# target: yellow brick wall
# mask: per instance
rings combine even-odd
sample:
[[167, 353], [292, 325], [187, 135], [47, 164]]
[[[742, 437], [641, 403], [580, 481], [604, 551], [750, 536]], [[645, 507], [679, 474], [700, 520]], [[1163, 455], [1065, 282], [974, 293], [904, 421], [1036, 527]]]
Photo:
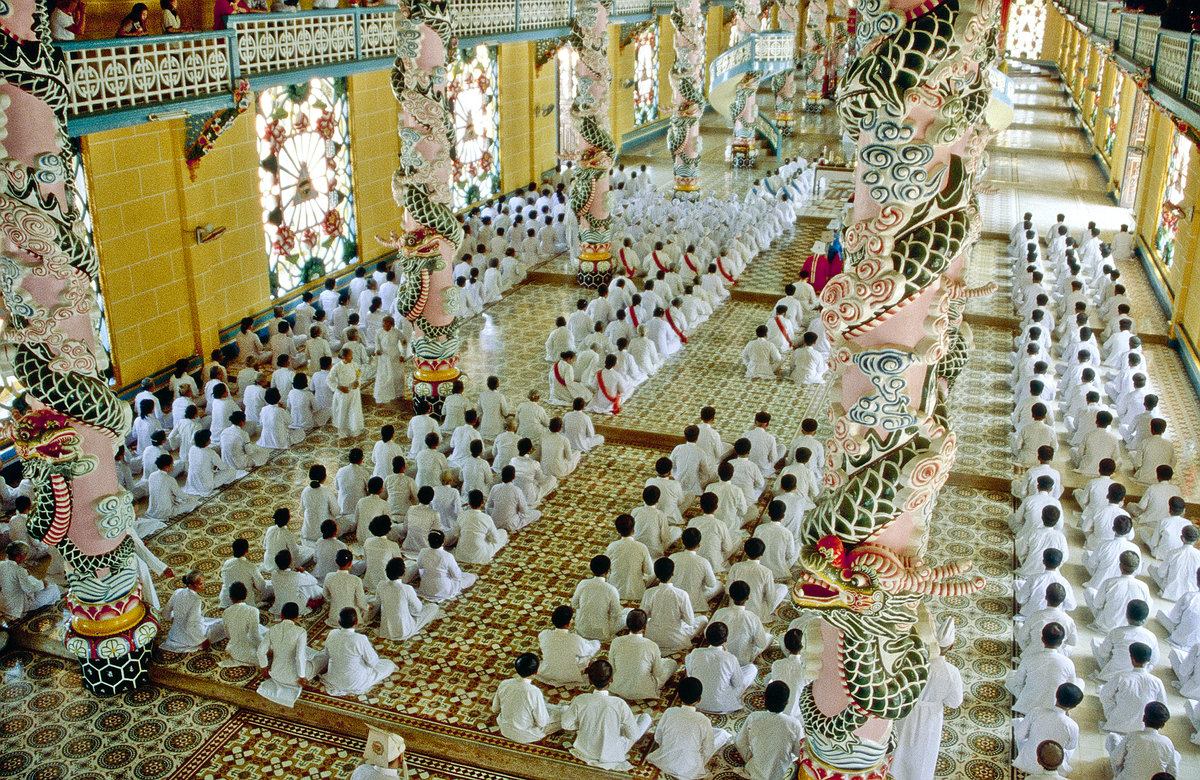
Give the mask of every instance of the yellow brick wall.
[[359, 260], [368, 261], [387, 251], [376, 242], [375, 236], [400, 230], [401, 208], [395, 203], [391, 188], [391, 178], [397, 166], [400, 144], [397, 126], [399, 106], [391, 89], [389, 69], [348, 77], [348, 97], [351, 122], [351, 158], [354, 174], [354, 194]]

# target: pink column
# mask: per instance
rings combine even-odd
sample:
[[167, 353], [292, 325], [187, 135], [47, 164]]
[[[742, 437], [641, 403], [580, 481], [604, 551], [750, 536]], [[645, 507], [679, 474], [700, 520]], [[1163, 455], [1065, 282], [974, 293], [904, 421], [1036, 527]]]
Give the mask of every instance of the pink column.
[[[775, 95], [775, 121], [783, 135], [789, 136], [793, 133], [795, 101], [795, 67], [773, 77], [772, 85]], [[778, 4], [777, 18], [780, 31], [796, 34], [799, 14], [798, 0], [784, 0]]]
[[69, 101], [61, 53], [52, 46], [44, 6], [29, 0], [12, 0], [4, 17], [0, 57], [9, 67], [0, 86], [0, 116], [9, 131], [0, 148], [3, 174], [0, 190], [0, 273], [6, 331], [2, 354], [3, 367], [25, 388], [3, 433], [12, 439], [34, 489], [29, 534], [56, 549], [65, 564], [71, 622], [64, 644], [79, 661], [85, 686], [102, 696], [128, 690], [144, 680], [158, 626], [143, 603], [132, 541], [126, 533], [135, 521], [131, 495], [118, 485], [113, 454], [130, 429], [131, 409], [112, 393], [102, 375], [107, 359], [98, 348], [91, 316], [97, 304], [93, 284], [98, 272], [98, 261], [74, 210], [74, 157], [66, 141], [66, 111]]
[[[755, 167], [757, 157], [756, 126], [758, 113], [757, 102], [757, 89], [763, 75], [758, 71], [750, 71], [743, 75], [737, 86], [730, 112], [733, 119], [731, 162], [734, 168]], [[761, 0], [743, 0], [735, 5], [735, 17], [731, 43], [735, 44], [760, 30]]]
[[974, 186], [988, 132], [981, 124], [992, 93], [984, 70], [996, 57], [997, 0], [967, 0], [957, 5], [899, 0], [882, 13], [863, 3], [869, 44], [848, 68], [837, 107], [843, 125], [859, 146], [853, 213], [844, 240], [846, 271], [830, 280], [822, 294], [825, 326], [834, 346], [831, 361], [837, 373], [826, 462], [826, 494], [806, 519], [801, 562], [805, 570], [793, 589], [793, 602], [824, 640], [819, 676], [799, 697], [808, 735], [800, 763], [801, 778], [886, 778], [894, 723], [911, 711], [927, 679], [930, 621], [923, 602], [927, 596], [967, 594], [983, 586], [982, 578], [963, 578], [970, 562], [924, 562], [933, 505], [954, 461], [957, 440], [947, 409], [949, 389], [966, 360], [966, 342], [959, 330], [966, 298], [973, 293], [960, 281], [980, 224]]
[[453, 57], [454, 42], [450, 14], [445, 4], [431, 0], [402, 1], [396, 15], [397, 55], [393, 69], [392, 88], [401, 107], [399, 127], [401, 159], [392, 181], [395, 199], [403, 209], [403, 234], [381, 242], [396, 249], [403, 268], [398, 306], [401, 314], [414, 323], [413, 397], [428, 400], [438, 414], [451, 383], [461, 375], [456, 366], [458, 359], [458, 325], [454, 316], [458, 292], [451, 271], [463, 238], [463, 229], [450, 207], [451, 154], [454, 135], [451, 106], [446, 93], [447, 68]]
[[675, 111], [670, 123], [667, 136], [668, 150], [674, 162], [675, 188], [677, 192], [694, 192], [699, 189], [698, 180], [702, 146], [699, 134], [700, 119], [706, 104], [701, 85], [704, 54], [703, 17], [699, 0], [677, 0], [671, 16], [675, 34], [675, 60], [670, 73]]

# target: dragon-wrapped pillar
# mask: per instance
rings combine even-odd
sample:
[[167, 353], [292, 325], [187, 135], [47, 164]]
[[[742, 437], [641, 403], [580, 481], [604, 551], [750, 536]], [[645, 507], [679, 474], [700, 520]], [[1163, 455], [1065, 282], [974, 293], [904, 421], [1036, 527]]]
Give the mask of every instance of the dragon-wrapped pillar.
[[598, 287], [612, 279], [610, 193], [610, 174], [617, 150], [609, 128], [609, 100], [612, 78], [607, 52], [607, 26], [613, 0], [580, 0], [575, 6], [570, 41], [579, 55], [577, 66], [577, 93], [571, 108], [572, 119], [581, 141], [577, 157], [578, 166], [570, 184], [568, 202], [578, 222], [579, 234], [577, 281], [583, 287]]
[[942, 2], [870, 0], [859, 4], [869, 44], [848, 68], [836, 102], [839, 118], [858, 147], [854, 199], [846, 219], [845, 272], [832, 278], [822, 293], [824, 324], [834, 346], [831, 358], [837, 381], [830, 412], [833, 434], [826, 449], [826, 493], [807, 519], [802, 533], [802, 574], [792, 590], [793, 603], [824, 642], [819, 675], [799, 696], [807, 737], [799, 764], [800, 778], [885, 779], [895, 741], [894, 723], [911, 711], [927, 679], [930, 619], [923, 603], [927, 596], [960, 595], [982, 588], [982, 578], [965, 576], [970, 562], [924, 562], [933, 505], [954, 461], [957, 437], [949, 424], [948, 393], [967, 356], [962, 315], [967, 298], [990, 290], [968, 290], [962, 280], [968, 258], [981, 230], [975, 190], [990, 129], [983, 124], [991, 93], [986, 69], [996, 57], [999, 0], [953, 0]]
[[96, 343], [98, 261], [75, 207], [74, 159], [65, 129], [70, 90], [61, 53], [51, 42], [46, 4], [26, 0], [0, 4], [0, 59], [7, 67], [0, 90], [0, 138], [0, 295], [3, 301], [2, 369], [22, 389], [3, 432], [12, 440], [34, 489], [28, 527], [31, 536], [50, 546], [63, 561], [70, 619], [64, 646], [79, 661], [84, 685], [96, 694], [112, 695], [135, 687], [145, 679], [158, 624], [143, 602], [132, 538], [127, 533], [135, 521], [131, 495], [119, 486], [113, 455], [131, 427], [131, 409], [111, 391], [104, 377], [108, 358]]
[[[733, 122], [730, 161], [734, 168], [744, 168], [755, 167], [757, 160], [757, 119], [758, 115], [757, 94], [759, 84], [763, 77], [761, 71], [751, 70], [744, 74], [738, 82], [730, 112]], [[732, 37], [734, 44], [760, 31], [761, 0], [739, 0], [734, 5], [735, 15]]]
[[451, 208], [451, 156], [454, 140], [451, 104], [447, 95], [447, 69], [456, 51], [448, 5], [438, 0], [409, 0], [400, 3], [395, 18], [397, 53], [390, 83], [400, 106], [399, 130], [401, 150], [400, 163], [392, 178], [393, 196], [403, 210], [402, 233], [380, 241], [396, 250], [403, 270], [398, 301], [399, 312], [414, 324], [412, 397], [427, 400], [438, 415], [451, 383], [458, 378], [458, 324], [454, 316], [458, 292], [451, 271], [465, 233]]
[[827, 43], [827, 29], [828, 5], [827, 0], [811, 0], [807, 6], [804, 40], [802, 48], [801, 65], [804, 81], [804, 110], [810, 113], [819, 113], [822, 107], [824, 94], [823, 87], [825, 75], [825, 51]]
[[[796, 93], [796, 68], [793, 67], [782, 73], [778, 74], [772, 78], [772, 88], [774, 92], [774, 114], [776, 124], [785, 137], [793, 134]], [[783, 0], [777, 5], [778, 11], [777, 18], [780, 31], [796, 34], [799, 15], [799, 0]]]
[[671, 16], [675, 37], [675, 59], [670, 74], [670, 82], [673, 90], [674, 110], [667, 133], [668, 150], [673, 160], [673, 170], [676, 193], [689, 193], [697, 191], [702, 147], [699, 133], [700, 121], [706, 102], [700, 85], [704, 58], [704, 37], [703, 18], [700, 0], [676, 0]]

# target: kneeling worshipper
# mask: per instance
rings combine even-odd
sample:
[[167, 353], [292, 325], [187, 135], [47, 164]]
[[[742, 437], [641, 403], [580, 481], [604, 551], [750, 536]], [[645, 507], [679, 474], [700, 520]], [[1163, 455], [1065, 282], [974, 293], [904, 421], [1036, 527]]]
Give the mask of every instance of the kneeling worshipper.
[[162, 644], [163, 649], [179, 653], [194, 652], [204, 649], [226, 637], [225, 625], [220, 618], [205, 618], [202, 613], [202, 606], [199, 594], [204, 585], [205, 580], [198, 570], [191, 570], [182, 577], [182, 586], [172, 594], [162, 615], [162, 621], [171, 623], [167, 637]]

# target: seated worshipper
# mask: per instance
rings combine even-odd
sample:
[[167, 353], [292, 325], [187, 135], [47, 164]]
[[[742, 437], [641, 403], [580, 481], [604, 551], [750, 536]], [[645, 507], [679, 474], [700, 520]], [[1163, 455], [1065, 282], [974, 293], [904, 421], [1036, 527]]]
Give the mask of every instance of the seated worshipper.
[[[1127, 551], [1120, 555], [1118, 560], [1119, 574], [1104, 581], [1088, 603], [1093, 615], [1093, 627], [1098, 633], [1105, 634], [1123, 623], [1127, 604], [1136, 598], [1150, 603], [1149, 588], [1135, 576], [1141, 565], [1140, 557], [1137, 552]], [[1085, 597], [1091, 592], [1087, 591]]]
[[230, 424], [221, 434], [220, 447], [222, 460], [236, 471], [239, 476], [243, 476], [252, 469], [265, 465], [270, 455], [267, 450], [251, 442], [250, 437], [246, 431], [246, 420], [244, 412], [236, 411], [230, 415]]
[[1053, 693], [1062, 683], [1070, 682], [1082, 687], [1082, 680], [1077, 678], [1073, 661], [1060, 650], [1065, 634], [1063, 627], [1056, 623], [1050, 623], [1042, 628], [1042, 649], [1029, 649], [1022, 653], [1019, 666], [1009, 673], [1005, 682], [1005, 688], [1013, 695], [1014, 701], [1012, 708], [1014, 713], [1029, 714], [1052, 703]]
[[[1186, 503], [1182, 497], [1173, 496], [1168, 501], [1168, 514], [1160, 517], [1152, 524], [1146, 523], [1141, 530], [1141, 537], [1149, 547], [1153, 556], [1161, 560], [1165, 559], [1170, 552], [1182, 545], [1181, 531], [1192, 522], [1182, 514], [1186, 509]], [[1152, 520], [1155, 518], [1147, 518], [1143, 516], [1142, 520]]]
[[1163, 466], [1156, 472], [1157, 482], [1146, 489], [1142, 497], [1137, 504], [1129, 508], [1129, 513], [1140, 520], [1151, 520], [1168, 514], [1169, 506], [1169, 501], [1172, 496], [1182, 496], [1179, 487], [1173, 484], [1174, 469], [1168, 466]]
[[1067, 594], [1066, 590], [1061, 583], [1052, 582], [1045, 587], [1044, 600], [1046, 606], [1033, 612], [1021, 622], [1018, 623], [1014, 633], [1014, 642], [1023, 650], [1041, 642], [1041, 628], [1051, 622], [1057, 622], [1063, 627], [1065, 635], [1062, 647], [1069, 654], [1073, 652], [1078, 640], [1077, 627], [1074, 621], [1062, 607]]
[[[1181, 594], [1167, 613], [1160, 611], [1158, 615], [1158, 622], [1169, 632], [1168, 641], [1177, 648], [1190, 648], [1200, 642], [1200, 566], [1194, 572], [1193, 586], [1187, 591]], [[1200, 699], [1200, 696], [1188, 697]]]
[[756, 327], [754, 339], [747, 343], [741, 353], [741, 359], [746, 368], [745, 377], [751, 379], [774, 379], [776, 371], [782, 362], [783, 357], [779, 349], [767, 338], [768, 330], [765, 325]]
[[763, 542], [765, 549], [761, 562], [773, 573], [777, 581], [791, 582], [791, 572], [799, 558], [800, 548], [791, 531], [781, 522], [786, 512], [786, 506], [782, 501], [774, 500], [768, 505], [766, 518], [755, 529], [754, 536]]
[[945, 707], [958, 708], [963, 704], [963, 685], [961, 673], [945, 656], [955, 642], [955, 626], [953, 618], [947, 618], [937, 625], [935, 640], [937, 650], [931, 653], [927, 680], [914, 707], [898, 726], [897, 743], [890, 770], [894, 776], [909, 778], [913, 780], [933, 780], [940, 746]]
[[548, 403], [561, 406], [570, 406], [574, 398], [591, 394], [585, 385], [577, 380], [575, 369], [576, 353], [572, 351], [567, 351], [552, 365], [549, 374], [549, 388]]
[[229, 597], [232, 603], [222, 612], [222, 618], [228, 637], [226, 650], [232, 661], [222, 660], [218, 666], [245, 666], [258, 667], [258, 648], [268, 628], [260, 624], [261, 615], [257, 607], [246, 603], [247, 593], [246, 586], [239, 582], [234, 582], [230, 588]]
[[631, 514], [635, 523], [634, 537], [645, 545], [653, 557], [661, 557], [669, 546], [680, 537], [681, 531], [677, 528], [670, 526], [669, 519], [658, 505], [661, 495], [661, 489], [654, 485], [648, 485], [642, 490], [643, 505], [632, 510]]
[[540, 464], [544, 473], [549, 476], [558, 479], [564, 478], [574, 471], [578, 466], [580, 458], [580, 452], [574, 451], [568, 438], [562, 433], [563, 421], [561, 417], [554, 417], [549, 422], [548, 431], [542, 435]]
[[300, 567], [306, 566], [312, 562], [313, 553], [311, 548], [300, 543], [295, 534], [288, 526], [291, 518], [290, 510], [285, 507], [279, 507], [273, 511], [273, 524], [265, 533], [263, 538], [264, 552], [264, 559], [262, 570], [267, 573], [272, 570], [271, 563], [276, 553], [282, 549], [287, 549], [292, 555], [296, 565]]
[[564, 730], [577, 732], [571, 748], [572, 755], [589, 765], [612, 771], [629, 771], [632, 767], [626, 758], [630, 748], [642, 737], [652, 724], [648, 714], [634, 716], [627, 703], [618, 697], [610, 696], [607, 691], [613, 672], [611, 664], [604, 660], [596, 660], [587, 668], [587, 676], [596, 692], [580, 694], [573, 699], [562, 715], [562, 726]]
[[1063, 550], [1069, 550], [1066, 537], [1060, 523], [1061, 512], [1057, 506], [1049, 505], [1042, 508], [1042, 522], [1040, 526], [1028, 531], [1023, 530], [1018, 536], [1016, 544], [1017, 558], [1021, 563], [1015, 573], [1021, 577], [1034, 576], [1043, 569], [1041, 561], [1043, 551], [1052, 548]]
[[377, 604], [367, 597], [362, 579], [353, 572], [353, 555], [350, 550], [338, 551], [335, 561], [339, 570], [329, 573], [324, 579], [323, 590], [330, 607], [326, 621], [326, 626], [337, 627], [341, 611], [348, 608], [357, 612], [363, 621], [369, 623], [374, 619]]
[[807, 330], [801, 337], [801, 345], [792, 352], [790, 377], [795, 384], [800, 385], [822, 384], [825, 380], [827, 372], [826, 358], [816, 350], [817, 334]]
[[417, 588], [418, 595], [425, 600], [438, 603], [456, 598], [465, 590], [475, 584], [478, 577], [474, 574], [463, 572], [452, 555], [444, 549], [445, 535], [440, 529], [429, 532], [427, 539], [429, 546], [420, 552], [416, 563], [420, 577], [420, 583]]
[[425, 435], [425, 447], [415, 456], [416, 475], [415, 480], [418, 487], [435, 487], [442, 484], [442, 478], [445, 473], [452, 470], [445, 454], [440, 451], [441, 438], [439, 433], [431, 433]]
[[688, 501], [704, 492], [705, 486], [712, 481], [715, 476], [716, 462], [699, 443], [700, 428], [691, 424], [684, 429], [684, 442], [676, 446], [672, 451], [670, 457], [673, 472], [678, 480], [678, 484]]
[[776, 463], [783, 459], [784, 453], [781, 449], [775, 436], [768, 431], [772, 415], [764, 411], [760, 411], [755, 416], [753, 428], [743, 434], [742, 438], [750, 442], [749, 458], [758, 468], [764, 479], [769, 479], [774, 476]]
[[233, 540], [231, 547], [232, 557], [223, 562], [220, 571], [222, 583], [219, 603], [222, 608], [230, 606], [229, 589], [234, 583], [242, 583], [247, 589], [252, 604], [259, 605], [269, 597], [273, 596], [273, 589], [264, 579], [259, 567], [246, 557], [249, 550], [249, 541], [240, 537]]
[[729, 462], [733, 469], [732, 482], [742, 490], [745, 496], [747, 505], [752, 506], [756, 503], [765, 486], [765, 478], [762, 471], [750, 457], [752, 446], [751, 441], [747, 438], [743, 437], [734, 442], [734, 449], [735, 457]]
[[[734, 468], [732, 462], [726, 461], [720, 464], [717, 469], [718, 480], [709, 484], [705, 490], [717, 499], [717, 505], [712, 513], [724, 521], [733, 534], [749, 521], [747, 514], [749, 507], [744, 491], [733, 482]], [[705, 512], [705, 499], [701, 494], [701, 507]]]
[[1128, 652], [1132, 668], [1119, 673], [1100, 688], [1099, 697], [1105, 719], [1098, 724], [1101, 731], [1124, 735], [1139, 731], [1142, 725], [1142, 718], [1146, 705], [1152, 702], [1166, 702], [1166, 692], [1162, 682], [1149, 672], [1148, 666], [1153, 652], [1151, 646], [1136, 641], [1129, 648]]
[[292, 389], [288, 392], [286, 405], [291, 413], [291, 421], [289, 427], [304, 434], [316, 428], [322, 427], [328, 424], [331, 412], [319, 407], [315, 395], [309, 388], [309, 378], [303, 374], [297, 374], [292, 380]]
[[764, 630], [762, 621], [757, 614], [746, 607], [750, 592], [748, 584], [739, 580], [730, 583], [728, 590], [732, 604], [719, 609], [712, 615], [712, 624], [721, 623], [727, 627], [729, 637], [724, 648], [736, 657], [740, 665], [753, 664], [758, 657], [770, 644], [771, 636]]
[[461, 563], [481, 565], [490, 564], [495, 554], [507, 544], [509, 536], [507, 531], [497, 528], [490, 516], [483, 512], [483, 494], [475, 489], [468, 494], [468, 507], [458, 517], [459, 538], [454, 557]]
[[659, 457], [654, 464], [655, 476], [647, 478], [645, 485], [658, 487], [660, 494], [658, 506], [670, 522], [679, 524], [683, 522], [682, 510], [691, 502], [685, 499], [685, 495], [678, 481], [672, 475], [673, 466], [670, 457]]
[[1045, 597], [1046, 587], [1052, 583], [1060, 583], [1066, 592], [1063, 608], [1070, 613], [1077, 605], [1072, 586], [1065, 578], [1059, 569], [1063, 555], [1060, 549], [1052, 548], [1043, 552], [1042, 558], [1044, 571], [1024, 581], [1024, 584], [1018, 587], [1015, 596], [1017, 602], [1020, 606], [1019, 614], [1025, 617], [1046, 606]]
[[225, 627], [221, 618], [205, 618], [201, 610], [202, 606], [199, 594], [203, 588], [205, 580], [199, 571], [191, 570], [182, 577], [182, 586], [172, 594], [161, 616], [162, 622], [171, 624], [166, 638], [161, 644], [162, 649], [178, 653], [194, 652], [208, 649], [212, 643], [220, 641], [226, 637]]
[[584, 672], [600, 649], [599, 641], [585, 639], [569, 629], [575, 612], [570, 606], [562, 605], [553, 610], [551, 620], [553, 628], [538, 633], [539, 648], [544, 659], [537, 674], [538, 680], [552, 687], [578, 686], [585, 683]]
[[517, 531], [541, 518], [541, 512], [530, 507], [524, 492], [515, 482], [516, 470], [512, 465], [507, 465], [500, 471], [500, 483], [493, 486], [489, 492], [486, 511], [492, 518], [497, 528], [512, 532]]
[[[405, 756], [406, 746], [405, 741], [398, 735], [371, 728], [368, 732], [363, 755], [366, 761], [355, 769], [349, 780], [408, 780], [410, 775]], [[322, 8], [330, 0], [318, 0], [317, 8]]]
[[328, 667], [322, 677], [327, 693], [333, 696], [364, 696], [373, 687], [396, 671], [397, 667], [391, 660], [380, 658], [372, 646], [369, 639], [354, 630], [359, 622], [358, 612], [353, 608], [347, 607], [339, 611], [336, 627], [328, 635], [325, 645], [325, 653], [328, 659]]
[[575, 350], [576, 346], [573, 334], [567, 326], [567, 318], [559, 316], [555, 321], [555, 327], [547, 339], [545, 346], [545, 360], [552, 363], [560, 359], [562, 353]]
[[763, 540], [759, 538], [746, 539], [743, 545], [744, 559], [733, 564], [728, 570], [727, 581], [743, 581], [749, 586], [749, 596], [746, 606], [765, 622], [788, 594], [788, 585], [775, 582], [773, 572], [760, 561], [766, 549]]
[[199, 430], [194, 436], [193, 445], [189, 452], [188, 472], [183, 492], [200, 497], [207, 497], [215, 494], [217, 489], [234, 481], [237, 476], [236, 469], [225, 462], [216, 451], [211, 448], [211, 433], [206, 430]]
[[1133, 643], [1140, 642], [1151, 648], [1152, 655], [1147, 668], [1151, 671], [1158, 662], [1158, 640], [1154, 633], [1145, 626], [1150, 614], [1149, 606], [1145, 601], [1134, 600], [1129, 602], [1126, 608], [1126, 625], [1118, 626], [1108, 633], [1101, 642], [1093, 638], [1092, 645], [1093, 655], [1100, 669], [1095, 678], [1102, 683], [1114, 678], [1117, 674], [1130, 669], [1128, 649]]
[[597, 555], [592, 558], [589, 564], [592, 577], [581, 581], [576, 587], [572, 596], [571, 605], [575, 612], [578, 633], [587, 639], [609, 642], [624, 624], [627, 609], [621, 608], [619, 592], [606, 579], [612, 564], [606, 555]]
[[604, 368], [596, 373], [596, 390], [587, 409], [592, 412], [606, 414], [619, 414], [622, 401], [626, 400], [630, 392], [628, 381], [616, 370], [617, 358], [616, 354], [608, 354], [605, 359]]
[[1039, 708], [1025, 717], [1013, 720], [1013, 739], [1017, 754], [1012, 766], [1034, 777], [1039, 770], [1037, 756], [1038, 747], [1048, 740], [1052, 740], [1063, 748], [1063, 771], [1070, 772], [1069, 762], [1079, 745], [1079, 726], [1068, 714], [1083, 700], [1083, 691], [1072, 683], [1063, 683], [1056, 689], [1054, 706]]
[[377, 586], [379, 605], [380, 627], [377, 633], [379, 637], [396, 641], [406, 640], [417, 634], [427, 625], [442, 615], [436, 604], [423, 604], [419, 599], [414, 588], [403, 581], [406, 566], [402, 558], [395, 557], [387, 562], [385, 571], [387, 580]]
[[564, 708], [559, 705], [547, 705], [543, 693], [532, 682], [540, 667], [539, 657], [532, 653], [523, 653], [517, 657], [514, 664], [517, 676], [500, 682], [491, 704], [491, 711], [497, 715], [497, 724], [502, 736], [524, 745], [539, 742], [547, 736], [561, 730], [560, 719]]
[[694, 677], [685, 677], [680, 681], [677, 692], [681, 706], [671, 707], [663, 713], [655, 730], [654, 740], [657, 748], [647, 756], [647, 761], [658, 768], [667, 776], [681, 780], [701, 780], [709, 775], [705, 768], [712, 757], [733, 738], [727, 730], [714, 728], [709, 718], [698, 712], [696, 706], [703, 696], [703, 683]]
[[[0, 561], [0, 615], [11, 621], [16, 621], [31, 613], [57, 602], [62, 595], [57, 584], [40, 580], [29, 573], [25, 567], [30, 548], [23, 542], [15, 541], [9, 543], [5, 549], [5, 559]], [[198, 598], [195, 606], [199, 609]]]
[[415, 459], [419, 453], [426, 448], [425, 441], [430, 433], [438, 433], [440, 429], [439, 422], [432, 415], [431, 407], [424, 401], [414, 402], [414, 415], [409, 421], [406, 434], [411, 443], [407, 457], [411, 460]]
[[647, 615], [647, 637], [656, 643], [665, 654], [669, 655], [692, 647], [692, 640], [704, 627], [708, 621], [707, 617], [695, 615], [690, 597], [687, 592], [670, 583], [675, 573], [675, 563], [670, 558], [659, 558], [654, 565], [655, 576], [659, 584], [647, 589], [639, 606]]
[[1131, 732], [1119, 740], [1110, 750], [1110, 760], [1115, 780], [1138, 780], [1145, 777], [1151, 780], [1167, 780], [1180, 771], [1181, 757], [1168, 736], [1160, 733], [1170, 719], [1169, 708], [1159, 700], [1145, 704], [1141, 720], [1142, 728]]
[[559, 479], [544, 472], [541, 463], [533, 457], [534, 442], [529, 438], [521, 438], [517, 444], [517, 456], [512, 458], [509, 465], [513, 467], [515, 474], [515, 482], [525, 495], [526, 499], [530, 506], [537, 507], [545, 497], [557, 489]]
[[440, 429], [442, 433], [451, 433], [459, 426], [465, 422], [465, 413], [470, 407], [470, 403], [465, 393], [465, 384], [459, 380], [455, 380], [452, 384], [451, 395], [444, 400], [442, 413], [443, 419]]
[[705, 645], [689, 652], [685, 660], [685, 666], [688, 676], [698, 678], [704, 686], [704, 693], [696, 708], [705, 713], [725, 714], [744, 709], [742, 697], [757, 675], [757, 669], [753, 664], [741, 665], [735, 656], [724, 647], [728, 638], [728, 628], [721, 622], [711, 622], [705, 630]]
[[387, 581], [386, 566], [392, 559], [401, 555], [400, 545], [388, 536], [393, 532], [393, 523], [387, 514], [380, 514], [367, 521], [366, 526], [370, 534], [363, 542], [363, 556], [367, 565], [363, 576], [364, 591], [371, 594], [377, 594], [379, 586]]
[[584, 411], [586, 403], [585, 395], [574, 398], [572, 402], [572, 411], [566, 413], [563, 418], [563, 431], [574, 450], [580, 453], [586, 453], [604, 443], [604, 437], [595, 433], [594, 425], [590, 417]]
[[1164, 437], [1167, 422], [1161, 418], [1153, 418], [1150, 423], [1150, 435], [1138, 443], [1137, 449], [1130, 453], [1135, 471], [1133, 475], [1134, 479], [1143, 484], [1157, 483], [1156, 470], [1161, 466], [1175, 467], [1175, 450], [1171, 442]]
[[780, 643], [785, 655], [772, 663], [769, 683], [779, 681], [787, 684], [790, 694], [784, 713], [799, 719], [801, 715], [797, 694], [803, 689], [808, 677], [803, 656], [804, 648], [804, 632], [798, 628], [791, 628], [784, 634]]
[[1152, 575], [1159, 586], [1163, 600], [1174, 602], [1188, 592], [1194, 589], [1196, 572], [1200, 565], [1200, 551], [1196, 547], [1196, 543], [1200, 538], [1200, 529], [1189, 523], [1180, 532], [1181, 546], [1170, 551], [1159, 565], [1152, 570]]
[[320, 604], [322, 593], [321, 585], [314, 576], [294, 566], [291, 551], [282, 548], [272, 557], [275, 567], [270, 584], [275, 592], [275, 600], [271, 609], [272, 614], [278, 614], [284, 603], [295, 602], [299, 607], [302, 614], [308, 614], [313, 607]]
[[764, 697], [765, 709], [752, 712], [744, 721], [734, 743], [746, 762], [745, 773], [752, 780], [777, 780], [791, 772], [798, 757], [805, 734], [803, 725], [799, 719], [785, 713], [792, 692], [786, 682], [774, 681], [767, 685]]
[[279, 391], [272, 387], [266, 391], [265, 398], [266, 403], [260, 412], [260, 419], [261, 431], [257, 445], [269, 449], [288, 449], [303, 440], [305, 432], [290, 428], [290, 414], [283, 405]]
[[418, 555], [426, 547], [428, 534], [435, 529], [446, 535], [448, 544], [456, 544], [457, 536], [447, 535], [442, 525], [440, 514], [431, 506], [436, 493], [432, 487], [424, 486], [417, 491], [418, 502], [409, 508], [406, 521], [406, 531], [404, 537], [403, 551], [413, 556]]
[[645, 591], [646, 586], [653, 577], [653, 560], [646, 545], [634, 538], [635, 522], [631, 514], [622, 514], [615, 519], [615, 526], [620, 538], [609, 544], [604, 553], [610, 560], [609, 582], [617, 589], [621, 601], [640, 601]]
[[1109, 428], [1114, 418], [1110, 412], [1102, 411], [1096, 414], [1096, 428], [1085, 436], [1080, 447], [1076, 449], [1072, 456], [1072, 463], [1078, 473], [1088, 476], [1099, 476], [1098, 466], [1102, 459], [1111, 459], [1119, 465], [1121, 461], [1120, 454], [1120, 438]]
[[[381, 478], [372, 476], [367, 483], [367, 494], [358, 500], [355, 506], [353, 519], [349, 530], [356, 536], [366, 540], [368, 527], [374, 517], [381, 515], [388, 515], [388, 506], [386, 501], [382, 496], [384, 483]], [[386, 558], [378, 563], [378, 576], [382, 578], [382, 569], [386, 562]]]
[[307, 541], [316, 541], [325, 521], [335, 519], [341, 512], [335, 494], [324, 484], [327, 478], [327, 470], [322, 464], [312, 464], [308, 470], [309, 484], [301, 493], [300, 501], [303, 513], [301, 536]]
[[147, 477], [147, 489], [148, 501], [144, 516], [148, 519], [164, 521], [193, 511], [199, 503], [197, 498], [188, 495], [180, 488], [176, 479], [171, 473], [174, 461], [170, 455], [162, 454], [155, 461], [156, 471]]
[[1046, 405], [1042, 403], [1035, 403], [1031, 410], [1032, 421], [1023, 424], [1015, 435], [1013, 443], [1013, 453], [1018, 465], [1033, 466], [1037, 464], [1037, 453], [1040, 447], [1047, 446], [1053, 447], [1057, 443], [1058, 437], [1056, 432], [1046, 420], [1048, 412]]
[[257, 689], [258, 694], [281, 706], [292, 707], [301, 694], [301, 684], [322, 670], [315, 664], [317, 653], [308, 647], [306, 630], [295, 623], [299, 615], [299, 606], [294, 602], [283, 603], [280, 609], [281, 621], [269, 628], [258, 646], [257, 661], [259, 668], [268, 669], [267, 677]]
[[687, 593], [695, 611], [705, 613], [709, 612], [709, 601], [720, 595], [725, 589], [716, 578], [709, 560], [699, 554], [698, 549], [702, 542], [702, 534], [697, 528], [686, 528], [681, 539], [684, 549], [671, 555], [669, 559], [675, 564], [674, 585]]

